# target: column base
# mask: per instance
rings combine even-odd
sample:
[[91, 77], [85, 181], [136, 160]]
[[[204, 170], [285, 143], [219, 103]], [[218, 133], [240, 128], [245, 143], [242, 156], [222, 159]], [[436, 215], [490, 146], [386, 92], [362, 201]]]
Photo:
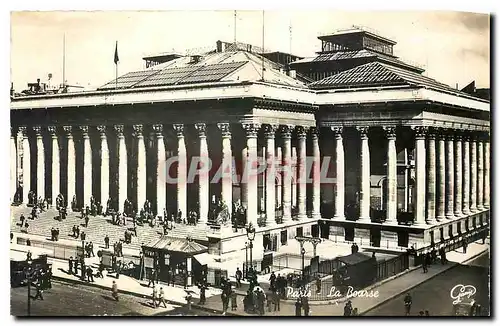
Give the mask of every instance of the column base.
[[354, 242], [361, 246], [364, 245], [371, 245], [370, 240], [370, 230], [366, 229], [359, 228], [355, 228], [354, 231]]
[[471, 206], [470, 211], [472, 214], [479, 212], [477, 208], [478, 207], [472, 207]]
[[473, 213], [469, 210], [464, 210], [462, 211], [465, 216], [471, 215]]
[[479, 206], [476, 208], [480, 211], [484, 211], [485, 209], [485, 207], [483, 206]]
[[455, 218], [454, 214], [447, 214], [446, 216], [445, 214], [446, 219], [450, 219], [450, 220]]
[[371, 218], [369, 217], [359, 217], [357, 221], [356, 219], [356, 222], [365, 223], [369, 223], [371, 222]]
[[426, 219], [426, 224], [429, 225], [433, 225], [437, 224], [437, 222], [435, 218], [435, 217], [431, 218], [430, 217], [427, 221]]
[[387, 231], [381, 230], [381, 234], [380, 247], [383, 248], [397, 247], [398, 243], [398, 236], [397, 232], [391, 231]]
[[344, 241], [345, 239], [345, 231], [344, 227], [338, 226], [330, 226], [329, 234], [329, 238], [330, 240], [334, 240], [335, 242], [340, 241]]
[[340, 216], [342, 215], [334, 215], [332, 219], [335, 220], [345, 220], [345, 216], [344, 215]]
[[446, 221], [446, 217], [444, 216], [437, 216], [436, 219], [437, 222], [440, 223], [444, 221], [445, 219]]
[[303, 214], [298, 214], [296, 218], [298, 219], [302, 219], [307, 218], [307, 216], [304, 212]]
[[383, 225], [398, 225], [398, 223], [396, 219], [392, 219], [390, 220], [386, 220], [384, 223], [383, 221]]
[[312, 213], [311, 216], [311, 218], [321, 218], [321, 214], [318, 212], [314, 213]]

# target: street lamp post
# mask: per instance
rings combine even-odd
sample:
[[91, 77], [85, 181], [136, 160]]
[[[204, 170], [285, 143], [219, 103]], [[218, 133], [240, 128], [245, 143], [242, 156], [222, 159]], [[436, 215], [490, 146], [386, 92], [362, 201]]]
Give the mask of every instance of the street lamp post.
[[305, 275], [304, 271], [305, 265], [304, 267], [305, 263], [305, 252], [306, 252], [303, 246], [301, 246], [302, 248], [301, 247], [302, 269], [302, 279], [304, 283], [305, 286]]
[[248, 249], [249, 247], [247, 242], [245, 242], [245, 267], [244, 271], [245, 275], [245, 279], [249, 280], [248, 279]]
[[27, 294], [28, 294], [27, 303], [27, 315], [30, 316], [31, 316], [31, 294], [32, 268], [32, 262], [31, 257], [28, 257], [26, 261], [27, 262], [27, 266], [25, 270], [25, 273], [28, 285], [28, 289]]
[[250, 258], [250, 265], [253, 269], [253, 259], [252, 255], [253, 251], [253, 241], [255, 238], [255, 228], [254, 228], [252, 223], [250, 222], [247, 227], [246, 229], [247, 235], [248, 241], [249, 239]]

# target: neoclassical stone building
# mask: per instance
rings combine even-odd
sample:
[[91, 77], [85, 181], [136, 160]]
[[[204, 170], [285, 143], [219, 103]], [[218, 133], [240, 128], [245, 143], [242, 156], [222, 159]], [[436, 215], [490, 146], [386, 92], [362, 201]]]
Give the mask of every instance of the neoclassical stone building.
[[[314, 59], [308, 58], [285, 64], [274, 62], [239, 46], [223, 48], [219, 42], [215, 51], [199, 55], [158, 57], [159, 62], [142, 71], [129, 73], [92, 92], [12, 97], [11, 105], [11, 196], [18, 192], [26, 204], [29, 189], [46, 198], [54, 198], [60, 193], [69, 200], [75, 196], [80, 205], [88, 204], [92, 195], [103, 204], [110, 198], [119, 211], [127, 197], [138, 208], [148, 199], [156, 212], [197, 210], [200, 218], [194, 239], [208, 247], [209, 255], [219, 262], [244, 261], [246, 236], [245, 230], [228, 224], [216, 225], [207, 218], [211, 200], [219, 197], [226, 203], [240, 202], [246, 209], [246, 222], [256, 226], [254, 259], [277, 256], [296, 235], [320, 237], [338, 242], [355, 241], [362, 246], [382, 247], [397, 250], [413, 245], [420, 249], [459, 233], [464, 234], [488, 223], [490, 202], [490, 104], [422, 75], [423, 70], [404, 64], [392, 55], [392, 42], [362, 30], [349, 37], [321, 39], [331, 43], [317, 56], [335, 63], [313, 66]], [[189, 180], [192, 157], [210, 157], [212, 169], [201, 168], [195, 179]], [[261, 157], [268, 163], [258, 176], [241, 183], [241, 177], [257, 168], [250, 163]], [[215, 183], [210, 182], [220, 165], [232, 165], [233, 171]], [[174, 184], [165, 181], [165, 164], [171, 156], [179, 159], [167, 172], [178, 179]], [[333, 61], [352, 59], [348, 64]], [[310, 167], [306, 162], [306, 157], [312, 158]], [[369, 58], [359, 64], [359, 57]], [[282, 173], [276, 165], [285, 167]]]

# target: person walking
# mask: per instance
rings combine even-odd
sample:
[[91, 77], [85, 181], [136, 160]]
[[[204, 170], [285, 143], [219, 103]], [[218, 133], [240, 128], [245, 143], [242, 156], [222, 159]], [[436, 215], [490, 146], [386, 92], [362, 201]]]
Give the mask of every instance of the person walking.
[[352, 314], [352, 303], [349, 299], [349, 302], [348, 300], [344, 307], [344, 316], [351, 316]]
[[89, 251], [93, 258], [94, 257], [95, 257], [93, 242], [91, 241], [89, 244]]
[[238, 266], [237, 269], [235, 273], [236, 280], [237, 284], [238, 289], [239, 288], [241, 287], [242, 273]]
[[35, 284], [36, 289], [36, 293], [34, 297], [33, 296], [33, 300], [38, 300], [36, 299], [40, 298], [40, 300], [44, 300], [43, 296], [43, 292], [41, 282], [39, 281], [38, 280]]
[[405, 311], [406, 316], [409, 316], [411, 312], [412, 298], [410, 294], [411, 293], [407, 293], [404, 299]]
[[206, 301], [206, 286], [203, 281], [199, 286], [200, 290], [200, 298], [199, 303], [200, 305], [204, 305]]
[[68, 273], [71, 274], [73, 270], [73, 258], [71, 255], [68, 262]]
[[162, 287], [160, 287], [158, 301], [158, 305], [159, 307], [162, 302], [164, 306], [166, 309], [167, 307], [165, 299], [165, 295], [164, 291]]
[[113, 280], [112, 285], [112, 295], [115, 300], [115, 301], [119, 301], [118, 292], [118, 288], [115, 280]]
[[301, 316], [302, 305], [300, 299], [301, 298], [297, 298], [296, 302], [295, 303], [295, 316]]
[[109, 249], [109, 242], [110, 240], [107, 234], [104, 239], [105, 245], [105, 249]]
[[156, 308], [157, 306], [157, 291], [156, 286], [153, 285], [152, 298], [153, 307]]
[[94, 277], [92, 268], [89, 265], [87, 268], [86, 275], [87, 273], [87, 278], [88, 282], [94, 282]]

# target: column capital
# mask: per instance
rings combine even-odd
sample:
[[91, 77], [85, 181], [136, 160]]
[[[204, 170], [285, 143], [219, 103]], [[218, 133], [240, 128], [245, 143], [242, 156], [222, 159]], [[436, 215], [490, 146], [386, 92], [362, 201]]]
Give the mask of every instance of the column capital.
[[231, 136], [230, 124], [228, 123], [217, 123], [217, 127], [221, 130], [222, 138], [230, 138]]
[[27, 130], [28, 130], [26, 126], [20, 126], [18, 132], [22, 134], [24, 136], [22, 137], [27, 137]]
[[415, 133], [415, 139], [425, 139], [426, 135], [429, 131], [429, 127], [423, 126], [412, 126], [411, 128]]
[[105, 134], [106, 130], [106, 126], [104, 125], [100, 125], [96, 126], [97, 131], [102, 135]]
[[274, 124], [267, 124], [262, 128], [264, 128], [264, 132], [266, 140], [267, 139], [273, 139], [275, 138], [275, 134], [278, 128], [278, 125]]
[[431, 129], [429, 129], [427, 133], [427, 139], [430, 140], [435, 140], [436, 138], [436, 134], [435, 130]]
[[79, 126], [79, 128], [81, 132], [84, 136], [88, 135], [88, 133], [89, 127], [85, 125], [81, 125], [83, 126]]
[[35, 132], [37, 136], [41, 136], [42, 132], [42, 127], [40, 126], [34, 126], [33, 129]]
[[118, 137], [122, 137], [124, 132], [124, 125], [114, 125], [114, 129], [117, 134]]
[[204, 123], [195, 123], [194, 128], [198, 131], [199, 137], [206, 137], [206, 124]]
[[477, 142], [478, 140], [478, 134], [474, 132], [473, 131], [470, 135], [470, 141], [473, 142]]
[[57, 138], [57, 127], [55, 126], [48, 126], [47, 128], [49, 133], [51, 134], [52, 138]]
[[256, 138], [261, 125], [258, 123], [243, 123], [242, 126], [246, 133], [247, 138]]
[[293, 125], [280, 125], [279, 130], [280, 133], [282, 138], [285, 139], [291, 139], [291, 134], [294, 127]]
[[173, 124], [173, 129], [176, 131], [177, 135], [178, 138], [183, 137], [184, 137], [184, 124]]
[[396, 126], [384, 126], [382, 127], [386, 134], [387, 139], [396, 139]]
[[70, 137], [72, 136], [72, 132], [73, 130], [72, 126], [63, 126], [63, 129], [67, 136]]
[[155, 135], [158, 137], [164, 136], [163, 135], [163, 125], [161, 124], [154, 124], [152, 127], [153, 130]]
[[298, 139], [305, 139], [307, 136], [307, 132], [309, 128], [307, 127], [301, 126], [297, 126], [296, 129], [296, 134]]
[[134, 136], [137, 137], [143, 137], [143, 125], [141, 124], [136, 124], [134, 125], [133, 126]]
[[336, 139], [340, 139], [342, 138], [343, 130], [344, 128], [341, 126], [333, 126], [329, 128], [333, 131]]
[[368, 137], [368, 132], [370, 127], [368, 126], [356, 126], [356, 128], [360, 134], [362, 139], [367, 139]]
[[313, 128], [312, 126], [309, 130], [311, 134], [311, 139], [316, 140], [318, 139], [319, 135], [319, 128], [315, 126]]

